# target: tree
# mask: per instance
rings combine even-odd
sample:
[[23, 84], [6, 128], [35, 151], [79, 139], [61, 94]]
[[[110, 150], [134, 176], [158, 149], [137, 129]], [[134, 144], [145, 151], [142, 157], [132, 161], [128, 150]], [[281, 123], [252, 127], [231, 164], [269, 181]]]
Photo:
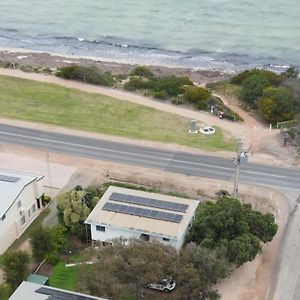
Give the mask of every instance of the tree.
[[248, 261], [252, 261], [256, 256], [257, 254], [261, 252], [261, 247], [259, 238], [249, 233], [238, 236], [234, 239], [230, 241], [229, 240], [229, 245], [228, 249], [227, 256], [231, 262], [235, 263], [238, 267], [239, 266]]
[[31, 237], [30, 242], [32, 249], [34, 258], [39, 262], [45, 259], [46, 255], [52, 251], [53, 249], [53, 235], [50, 229], [40, 226], [33, 232]]
[[62, 215], [64, 224], [70, 229], [72, 233], [73, 233], [82, 239], [86, 238], [85, 237], [84, 222], [88, 216], [91, 211], [86, 202], [85, 199], [86, 192], [83, 190], [71, 190], [71, 191], [60, 194], [57, 198], [58, 205], [57, 206], [60, 214]]
[[[142, 288], [149, 283], [159, 282], [163, 278], [170, 276], [175, 280], [177, 284], [176, 293], [173, 295], [175, 299], [199, 300], [212, 299], [216, 294], [201, 276], [197, 268], [191, 263], [179, 255], [173, 247], [166, 246], [157, 242], [145, 242], [138, 240], [131, 240], [127, 246], [119, 242], [115, 242], [113, 246], [109, 247], [101, 248], [92, 255], [98, 257], [97, 262], [91, 266], [81, 266], [78, 272], [80, 285], [79, 286], [80, 291], [87, 293], [112, 299], [122, 299], [127, 293], [134, 294], [136, 299], [146, 298], [147, 290]], [[151, 299], [155, 298], [151, 292]], [[91, 252], [87, 256], [91, 257]]]
[[261, 97], [261, 96], [263, 92], [266, 87], [270, 86], [270, 82], [264, 77], [260, 75], [251, 75], [244, 80], [241, 85], [242, 89], [241, 90], [240, 96], [243, 101], [245, 101], [248, 105], [252, 107], [256, 107], [256, 103], [259, 97]]
[[45, 259], [52, 264], [57, 264], [59, 257], [58, 259], [59, 254], [66, 244], [66, 228], [62, 226], [58, 226], [51, 228], [45, 228], [41, 226], [32, 233], [30, 241], [33, 253], [33, 255], [37, 261], [41, 261]]
[[15, 252], [7, 252], [4, 256], [3, 262], [4, 276], [6, 283], [10, 285], [12, 289], [16, 289], [21, 283], [21, 282], [27, 278], [29, 271], [29, 256], [26, 252], [22, 251], [19, 251]]
[[258, 101], [258, 105], [260, 112], [265, 119], [273, 124], [278, 122], [285, 121], [293, 119], [295, 113], [294, 108], [292, 96], [287, 88], [281, 87], [276, 88], [272, 87], [268, 87], [263, 91], [262, 98]]
[[208, 286], [215, 284], [221, 279], [227, 278], [234, 268], [234, 265], [230, 263], [226, 257], [222, 253], [212, 249], [208, 249], [197, 244], [192, 242], [190, 243], [183, 249], [181, 254], [183, 259], [187, 262], [193, 264], [198, 271], [201, 277], [205, 282]]
[[218, 255], [225, 255], [229, 261], [239, 266], [245, 262], [254, 259], [257, 254], [261, 251], [261, 242], [266, 242], [272, 240], [277, 231], [277, 226], [274, 217], [270, 214], [263, 214], [257, 211], [253, 211], [251, 205], [247, 204], [242, 204], [236, 199], [225, 197], [219, 199], [216, 203], [208, 202], [201, 204], [197, 210], [194, 222], [187, 237], [187, 241], [192, 241], [206, 248], [218, 251], [215, 257], [220, 258]]

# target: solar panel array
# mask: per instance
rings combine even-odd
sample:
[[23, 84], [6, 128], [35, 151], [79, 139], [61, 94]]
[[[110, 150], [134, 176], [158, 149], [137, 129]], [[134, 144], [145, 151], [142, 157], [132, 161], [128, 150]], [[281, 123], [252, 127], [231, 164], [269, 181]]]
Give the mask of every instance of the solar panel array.
[[64, 291], [63, 291], [52, 289], [46, 287], [42, 287], [38, 289], [37, 288], [36, 293], [42, 294], [48, 296], [48, 300], [93, 300], [96, 298], [91, 296], [85, 295], [79, 295], [75, 293]]
[[0, 181], [2, 181], [14, 183], [18, 182], [20, 179], [19, 177], [16, 177], [4, 175], [0, 174]]
[[138, 207], [123, 205], [115, 203], [110, 202], [106, 202], [103, 207], [102, 209], [105, 210], [120, 213], [143, 217], [155, 219], [172, 222], [176, 223], [180, 223], [183, 217], [182, 215], [172, 213], [164, 212], [156, 210], [146, 209]]
[[158, 208], [173, 211], [181, 212], [185, 213], [188, 209], [188, 205], [175, 202], [158, 200], [156, 199], [148, 198], [137, 196], [113, 192], [110, 197], [109, 200], [133, 204], [146, 206]]

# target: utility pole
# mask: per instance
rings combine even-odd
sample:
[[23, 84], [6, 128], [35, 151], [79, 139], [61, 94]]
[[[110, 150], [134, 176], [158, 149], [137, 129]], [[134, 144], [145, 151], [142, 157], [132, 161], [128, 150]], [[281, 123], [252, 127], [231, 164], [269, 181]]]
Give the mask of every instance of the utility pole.
[[239, 180], [240, 172], [241, 158], [242, 150], [243, 138], [238, 138], [237, 141], [237, 155], [235, 159], [234, 158], [235, 170], [234, 186], [233, 193], [233, 197], [236, 198], [238, 192]]

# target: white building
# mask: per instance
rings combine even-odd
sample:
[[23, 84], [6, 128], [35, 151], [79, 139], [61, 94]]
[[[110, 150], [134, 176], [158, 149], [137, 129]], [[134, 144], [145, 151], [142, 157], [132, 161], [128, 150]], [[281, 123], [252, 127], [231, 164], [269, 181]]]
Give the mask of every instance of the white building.
[[49, 299], [56, 300], [107, 300], [107, 299], [96, 297], [65, 290], [42, 285], [30, 282], [23, 281], [13, 294], [8, 300], [51, 300]]
[[41, 180], [44, 176], [38, 176], [30, 174], [4, 170], [0, 170], [0, 254], [4, 253], [13, 242], [22, 234], [35, 218], [38, 214], [42, 206], [41, 199], [42, 193], [42, 185]]
[[110, 242], [117, 238], [122, 237], [125, 241], [131, 238], [140, 238], [150, 241], [156, 240], [168, 245], [172, 245], [178, 250], [183, 246], [185, 236], [193, 220], [195, 211], [198, 205], [199, 201], [152, 193], [118, 187], [110, 186], [84, 223], [89, 224], [91, 228], [91, 236], [93, 241]]

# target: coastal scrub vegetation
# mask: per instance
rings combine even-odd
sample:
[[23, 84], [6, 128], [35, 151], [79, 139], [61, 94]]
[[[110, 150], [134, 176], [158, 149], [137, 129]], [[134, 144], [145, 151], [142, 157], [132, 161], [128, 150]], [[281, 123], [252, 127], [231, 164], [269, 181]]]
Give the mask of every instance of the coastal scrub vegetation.
[[298, 118], [297, 116], [300, 112], [300, 80], [298, 77], [298, 70], [293, 67], [289, 67], [288, 69], [280, 74], [275, 73], [271, 71], [260, 69], [256, 69], [246, 70], [234, 76], [229, 80], [221, 82], [210, 83], [206, 86], [211, 90], [216, 90], [227, 96], [233, 96], [239, 98], [245, 107], [257, 112], [260, 115], [268, 122], [275, 125], [279, 122], [290, 121], [294, 119], [296, 124]]
[[130, 91], [138, 91], [142, 92], [147, 96], [151, 96], [158, 99], [170, 101], [174, 104], [179, 105], [187, 105], [199, 110], [210, 111], [213, 106], [213, 113], [217, 115], [219, 111], [224, 112], [224, 117], [232, 120], [239, 121], [243, 120], [238, 115], [225, 106], [223, 102], [217, 97], [212, 96], [210, 91], [202, 87], [195, 86], [193, 82], [188, 77], [171, 75], [163, 77], [157, 77], [147, 68], [143, 66], [138, 66], [130, 74], [130, 78], [124, 85], [124, 89]]
[[56, 76], [61, 77], [67, 79], [80, 81], [93, 84], [105, 86], [113, 86], [114, 84], [114, 78], [109, 73], [105, 73], [103, 72], [98, 68], [94, 66], [87, 67], [85, 66], [74, 65], [70, 66], [64, 67], [59, 68], [56, 74]]
[[210, 150], [234, 150], [234, 140], [225, 140], [221, 130], [216, 126], [216, 134], [211, 136], [197, 135], [191, 135], [187, 134], [190, 124], [190, 120], [174, 114], [160, 111], [152, 108], [102, 95], [98, 94], [82, 92], [78, 90], [69, 88], [65, 88], [58, 85], [38, 82], [23, 79], [4, 76], [0, 76], [0, 103], [1, 107], [0, 116], [37, 122], [59, 125], [66, 127], [112, 135], [121, 136], [138, 139], [178, 144]]

